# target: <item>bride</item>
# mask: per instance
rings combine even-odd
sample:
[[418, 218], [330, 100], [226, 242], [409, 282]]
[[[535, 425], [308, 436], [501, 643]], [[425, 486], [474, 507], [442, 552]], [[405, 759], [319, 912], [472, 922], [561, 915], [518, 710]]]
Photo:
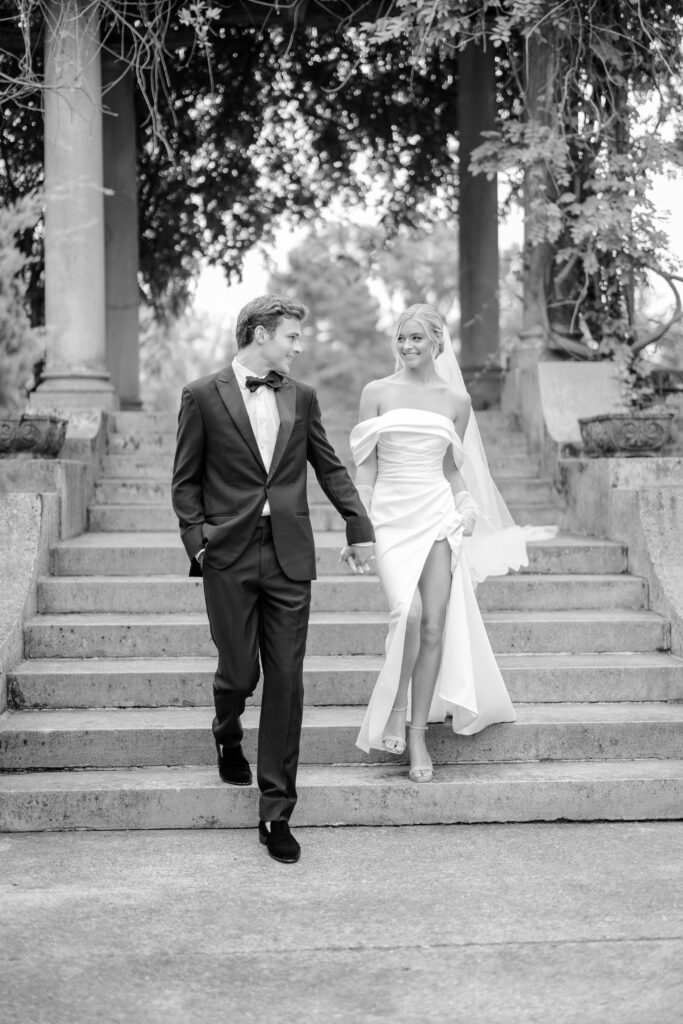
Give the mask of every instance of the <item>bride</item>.
[[394, 375], [367, 383], [361, 396], [359, 422], [350, 435], [351, 449], [357, 467], [356, 486], [375, 526], [377, 570], [390, 607], [385, 662], [372, 694], [356, 744], [366, 752], [375, 747], [400, 755], [406, 748], [406, 724], [411, 781], [429, 782], [434, 770], [426, 745], [427, 723], [451, 717], [454, 732], [471, 735], [496, 722], [513, 722], [516, 716], [489, 642], [474, 593], [474, 586], [489, 575], [500, 575], [527, 564], [526, 541], [553, 534], [551, 530], [516, 526], [491, 478], [470, 401], [443, 320], [432, 306], [416, 303], [399, 318], [393, 345], [398, 367]]

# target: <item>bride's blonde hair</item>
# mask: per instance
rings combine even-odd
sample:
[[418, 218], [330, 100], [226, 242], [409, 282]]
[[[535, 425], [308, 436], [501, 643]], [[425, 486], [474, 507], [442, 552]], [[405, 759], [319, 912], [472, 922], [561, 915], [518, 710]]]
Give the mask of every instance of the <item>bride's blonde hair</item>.
[[435, 360], [443, 351], [444, 345], [443, 332], [445, 323], [438, 311], [431, 305], [424, 303], [418, 303], [410, 306], [400, 315], [392, 341], [392, 351], [396, 360], [397, 368], [404, 365], [398, 351], [398, 338], [401, 333], [406, 322], [411, 319], [417, 320], [421, 324], [432, 344], [432, 356]]

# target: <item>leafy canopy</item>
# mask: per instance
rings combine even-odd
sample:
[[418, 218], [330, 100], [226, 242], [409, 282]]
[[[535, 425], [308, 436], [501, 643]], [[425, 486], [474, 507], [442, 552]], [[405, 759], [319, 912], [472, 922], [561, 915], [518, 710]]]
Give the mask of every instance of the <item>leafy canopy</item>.
[[[455, 208], [458, 188], [450, 147], [455, 133], [456, 59], [434, 52], [417, 71], [412, 65], [408, 41], [374, 42], [352, 28], [322, 30], [274, 25], [264, 30], [216, 22], [208, 15], [222, 8], [173, 3], [144, 5], [156, 12], [149, 25], [122, 23], [123, 11], [137, 6], [110, 1], [103, 4], [103, 51], [121, 53], [137, 73], [141, 285], [146, 298], [159, 314], [180, 311], [188, 300], [201, 258], [222, 266], [228, 276], [239, 276], [244, 255], [254, 244], [271, 236], [278, 219], [313, 220], [336, 196], [349, 203], [362, 203], [369, 190], [382, 196], [379, 216], [389, 225], [415, 222]], [[4, 84], [2, 147], [0, 154], [0, 194], [5, 202], [42, 181], [42, 124], [40, 114], [41, 51], [27, 52], [0, 48], [0, 85]], [[0, 0], [0, 24], [19, 26], [19, 11], [26, 9], [36, 32], [45, 0]], [[210, 46], [172, 45], [173, 32], [183, 25], [195, 31], [194, 41], [210, 38]], [[39, 288], [33, 292], [34, 316], [40, 316]], [[117, 51], [116, 32], [123, 38]], [[141, 44], [145, 36], [150, 53]]]
[[499, 125], [473, 154], [474, 173], [503, 173], [511, 188], [507, 199], [524, 205], [526, 239], [524, 272], [527, 324], [542, 327], [547, 341], [574, 355], [600, 355], [627, 346], [635, 354], [660, 336], [667, 323], [652, 335], [636, 336], [635, 293], [650, 273], [658, 275], [670, 285], [674, 300], [673, 321], [682, 311], [677, 286], [681, 279], [652, 202], [652, 180], [682, 164], [683, 19], [680, 4], [659, 0], [641, 0], [637, 3], [585, 0], [492, 0], [472, 5], [461, 0], [403, 0], [385, 17], [363, 28], [375, 40], [412, 39], [415, 67], [433, 52], [452, 55], [470, 44], [495, 47], [499, 86]]

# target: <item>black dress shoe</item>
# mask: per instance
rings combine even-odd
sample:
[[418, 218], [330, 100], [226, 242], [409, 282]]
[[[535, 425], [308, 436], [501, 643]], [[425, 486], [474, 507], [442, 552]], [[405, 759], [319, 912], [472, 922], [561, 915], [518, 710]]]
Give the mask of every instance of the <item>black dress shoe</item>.
[[218, 771], [222, 781], [233, 785], [246, 786], [252, 784], [252, 773], [249, 763], [243, 753], [240, 745], [230, 748], [216, 742]]
[[270, 822], [270, 832], [267, 828], [264, 821], [259, 821], [259, 841], [266, 846], [270, 855], [274, 859], [283, 863], [294, 863], [299, 860], [301, 851], [299, 843], [292, 835], [287, 821], [278, 820]]

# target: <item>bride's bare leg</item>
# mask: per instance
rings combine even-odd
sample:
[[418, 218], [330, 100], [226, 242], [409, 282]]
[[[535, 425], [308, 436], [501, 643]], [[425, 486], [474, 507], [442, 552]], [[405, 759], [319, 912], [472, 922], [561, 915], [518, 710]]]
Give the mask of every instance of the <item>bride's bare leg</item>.
[[451, 583], [451, 549], [447, 540], [435, 542], [428, 556], [418, 585], [422, 602], [419, 649], [412, 673], [412, 691], [411, 724], [417, 728], [409, 733], [409, 747], [412, 764], [431, 764], [427, 751], [424, 728], [426, 724], [441, 661], [443, 635]]
[[420, 648], [420, 625], [422, 613], [422, 602], [419, 590], [416, 590], [407, 618], [403, 658], [397, 691], [392, 711], [389, 716], [384, 732], [386, 740], [385, 747], [393, 753], [401, 754], [405, 746], [405, 730], [408, 690], [414, 666]]

